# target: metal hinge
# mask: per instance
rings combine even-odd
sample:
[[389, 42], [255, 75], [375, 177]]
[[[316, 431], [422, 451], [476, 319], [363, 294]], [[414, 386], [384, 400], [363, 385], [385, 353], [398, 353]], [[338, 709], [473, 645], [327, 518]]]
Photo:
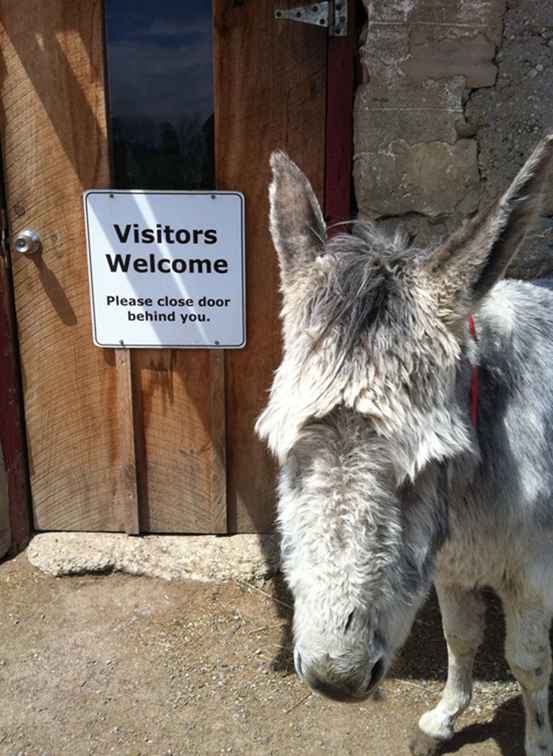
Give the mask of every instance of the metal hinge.
[[288, 9], [276, 9], [274, 12], [275, 19], [293, 21], [328, 28], [330, 36], [343, 37], [347, 36], [348, 32], [348, 0], [330, 0], [330, 2], [320, 2]]

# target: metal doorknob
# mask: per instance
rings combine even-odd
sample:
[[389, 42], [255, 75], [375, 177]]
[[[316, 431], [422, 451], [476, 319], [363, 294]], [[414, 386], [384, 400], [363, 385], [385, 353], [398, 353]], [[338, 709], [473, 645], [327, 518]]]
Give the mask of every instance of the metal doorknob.
[[24, 229], [15, 237], [15, 250], [20, 253], [26, 255], [39, 253], [42, 249], [42, 243], [38, 234], [31, 229]]

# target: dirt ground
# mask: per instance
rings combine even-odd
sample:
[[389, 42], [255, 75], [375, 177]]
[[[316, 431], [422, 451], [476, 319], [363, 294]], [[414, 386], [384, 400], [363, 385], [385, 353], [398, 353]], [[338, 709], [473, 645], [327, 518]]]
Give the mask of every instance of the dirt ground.
[[[436, 702], [445, 674], [445, 651], [436, 604], [432, 599], [420, 615], [407, 646], [376, 700], [358, 704], [337, 704], [310, 693], [293, 675], [290, 656], [289, 617], [288, 598], [276, 582], [257, 588], [235, 584], [168, 583], [155, 579], [113, 575], [51, 579], [32, 569], [24, 555], [0, 565], [0, 755], [36, 756], [213, 754], [334, 754], [400, 756], [407, 753], [406, 742], [412, 725], [425, 709]], [[502, 619], [496, 604], [489, 606], [489, 632], [477, 666], [475, 702], [460, 722], [460, 733], [443, 753], [516, 756], [523, 754], [523, 715], [518, 691], [502, 660]]]

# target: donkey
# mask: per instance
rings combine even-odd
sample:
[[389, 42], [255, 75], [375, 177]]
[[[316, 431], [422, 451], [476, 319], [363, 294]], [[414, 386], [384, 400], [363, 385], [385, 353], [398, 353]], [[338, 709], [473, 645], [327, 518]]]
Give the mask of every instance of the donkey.
[[270, 189], [270, 228], [280, 264], [284, 350], [266, 408], [255, 426], [280, 463], [278, 516], [284, 573], [294, 597], [294, 662], [298, 676], [316, 691], [338, 700], [364, 699], [377, 687], [407, 635], [433, 580], [440, 604], [450, 666], [441, 702], [421, 718], [410, 748], [414, 755], [435, 753], [453, 734], [455, 721], [471, 702], [473, 661], [483, 634], [484, 608], [479, 589], [489, 585], [502, 599], [506, 621], [506, 658], [522, 689], [526, 713], [525, 756], [552, 756], [553, 740], [548, 711], [548, 686], [551, 669], [549, 630], [553, 609], [553, 294], [547, 284], [500, 280], [538, 212], [553, 152], [553, 133], [541, 142], [502, 197], [485, 217], [473, 220], [434, 250], [409, 248], [399, 236], [387, 240], [375, 228], [358, 222], [351, 233], [327, 238], [322, 213], [309, 181], [282, 151], [272, 154], [273, 179]]

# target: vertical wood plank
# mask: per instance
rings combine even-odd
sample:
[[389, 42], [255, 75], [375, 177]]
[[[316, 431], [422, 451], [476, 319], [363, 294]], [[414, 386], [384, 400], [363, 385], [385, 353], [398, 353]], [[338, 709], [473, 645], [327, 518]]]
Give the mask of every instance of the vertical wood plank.
[[[329, 37], [328, 44], [327, 102], [326, 131], [325, 219], [330, 227], [336, 223], [351, 220], [352, 200], [353, 125], [354, 67], [355, 43], [357, 35], [354, 0], [346, 0], [348, 4], [348, 37]], [[329, 229], [329, 234], [348, 231], [347, 225]]]
[[275, 477], [273, 465], [264, 447], [254, 436], [254, 423], [265, 403], [273, 372], [280, 360], [279, 285], [277, 263], [268, 230], [269, 155], [274, 148], [284, 148], [308, 175], [318, 196], [322, 197], [324, 183], [326, 99], [326, 30], [301, 24], [274, 20], [273, 0], [239, 3], [230, 0], [214, 0], [216, 136], [216, 173], [219, 188], [239, 190], [246, 195], [246, 211], [248, 344], [244, 350], [225, 353], [227, 393], [227, 461], [229, 481], [229, 529], [234, 532], [267, 531], [272, 526]]
[[9, 504], [8, 483], [8, 475], [1, 446], [0, 449], [0, 559], [5, 556], [11, 547], [11, 530]]
[[[0, 532], [0, 551], [2, 556], [10, 548], [15, 553], [25, 546], [31, 535], [30, 501], [23, 416], [16, 336], [13, 306], [13, 292], [6, 243], [6, 222], [4, 210], [0, 208], [0, 419], [0, 468], [1, 487], [0, 496]], [[1, 204], [3, 209], [5, 204], [2, 187], [0, 191], [2, 198]]]
[[121, 499], [123, 511], [124, 529], [129, 534], [136, 535], [140, 533], [139, 510], [137, 478], [137, 461], [135, 439], [136, 423], [134, 395], [135, 397], [135, 390], [132, 367], [133, 351], [120, 349], [115, 351], [116, 369], [121, 378], [122, 386], [121, 398], [116, 410], [124, 418], [128, 420], [128, 432], [123, 435], [120, 455], [121, 463], [115, 471], [115, 497]]
[[210, 388], [210, 436], [213, 447], [211, 479], [211, 491], [212, 533], [226, 533], [228, 528], [227, 509], [226, 442], [225, 375], [225, 366], [224, 351], [210, 351], [210, 372], [212, 376]]
[[142, 434], [139, 442], [144, 451], [145, 464], [139, 472], [141, 508], [140, 515], [141, 527], [144, 532], [226, 533], [224, 368], [222, 352], [202, 350], [141, 350], [134, 353], [135, 383], [140, 389]]
[[97, 348], [92, 344], [82, 201], [82, 190], [109, 186], [109, 166], [106, 131], [103, 58], [102, 3], [97, 0], [0, 0], [0, 92], [5, 174], [11, 235], [28, 226], [38, 232], [43, 242], [43, 253], [30, 259], [11, 252], [20, 348], [34, 518], [37, 529], [84, 530], [122, 530], [134, 528], [132, 507], [136, 508], [136, 486], [133, 480], [132, 445], [132, 416], [129, 411], [129, 359]]

